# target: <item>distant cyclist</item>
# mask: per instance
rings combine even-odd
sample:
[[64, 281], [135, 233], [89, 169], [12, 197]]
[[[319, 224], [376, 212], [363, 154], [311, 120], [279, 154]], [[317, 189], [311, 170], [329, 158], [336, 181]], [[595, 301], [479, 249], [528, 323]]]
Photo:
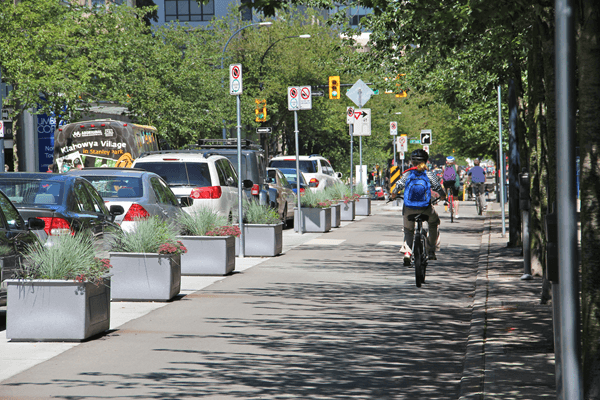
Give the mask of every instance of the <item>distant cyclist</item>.
[[432, 172], [427, 170], [428, 153], [421, 149], [411, 152], [411, 161], [413, 166], [404, 172], [394, 190], [393, 197], [395, 197], [400, 191], [404, 190], [403, 224], [405, 245], [401, 251], [404, 251], [404, 265], [410, 266], [411, 262], [411, 250], [413, 245], [415, 221], [408, 221], [408, 215], [419, 214], [428, 215], [429, 233], [428, 239], [429, 243], [429, 260], [437, 260], [435, 252], [438, 243], [439, 231], [438, 229], [440, 222], [439, 216], [431, 204], [431, 190], [437, 192], [443, 201], [446, 195], [436, 175]]
[[454, 217], [459, 218], [458, 212], [459, 208], [458, 201], [458, 195], [460, 187], [460, 179], [455, 162], [455, 158], [452, 156], [448, 156], [446, 159], [446, 164], [443, 168], [442, 178], [443, 182], [443, 186], [445, 190], [451, 189], [454, 197]]
[[480, 161], [478, 158], [474, 160], [474, 166], [469, 170], [467, 178], [468, 181], [472, 182], [473, 193], [477, 201], [478, 196], [482, 196], [485, 191], [485, 182], [486, 176], [485, 171], [480, 165]]

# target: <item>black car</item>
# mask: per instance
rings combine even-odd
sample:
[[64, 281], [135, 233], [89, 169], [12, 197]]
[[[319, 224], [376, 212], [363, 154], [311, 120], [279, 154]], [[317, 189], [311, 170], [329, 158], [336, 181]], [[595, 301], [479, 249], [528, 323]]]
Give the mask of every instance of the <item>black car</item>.
[[20, 268], [23, 262], [23, 254], [25, 254], [28, 247], [38, 242], [38, 236], [31, 230], [44, 229], [44, 222], [36, 218], [30, 218], [26, 222], [16, 208], [5, 194], [0, 191], [0, 279], [1, 283], [0, 288], [0, 306], [6, 306], [7, 294], [4, 280], [13, 278], [16, 270]]
[[48, 245], [52, 245], [54, 237], [64, 234], [76, 234], [80, 232], [86, 232], [92, 234], [97, 251], [108, 251], [108, 237], [121, 230], [120, 226], [114, 222], [115, 216], [123, 213], [123, 206], [111, 206], [111, 212], [106, 207], [103, 199], [90, 182], [80, 176], [44, 173], [29, 173], [9, 172], [0, 174], [0, 188], [14, 204], [22, 216], [27, 219], [33, 217], [43, 220], [45, 224], [44, 231], [39, 233]]

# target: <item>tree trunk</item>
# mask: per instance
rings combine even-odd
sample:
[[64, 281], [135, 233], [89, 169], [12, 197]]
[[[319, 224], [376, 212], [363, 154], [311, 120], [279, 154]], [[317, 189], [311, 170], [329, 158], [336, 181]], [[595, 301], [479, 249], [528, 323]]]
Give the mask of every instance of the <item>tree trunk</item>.
[[600, 114], [600, 99], [598, 95], [600, 88], [600, 4], [595, 0], [580, 0], [580, 19], [578, 44], [579, 100], [579, 112], [578, 127], [581, 161], [581, 245], [582, 281], [582, 323], [583, 327], [582, 344], [585, 398], [600, 398], [600, 245], [600, 173], [600, 126], [597, 119]]

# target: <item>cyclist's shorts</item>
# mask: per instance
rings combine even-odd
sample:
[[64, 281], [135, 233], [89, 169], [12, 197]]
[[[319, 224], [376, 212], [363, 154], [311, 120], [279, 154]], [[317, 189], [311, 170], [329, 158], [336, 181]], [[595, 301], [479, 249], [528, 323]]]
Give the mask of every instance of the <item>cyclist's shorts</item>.
[[443, 184], [444, 188], [447, 192], [447, 189], [451, 188], [453, 196], [457, 197], [458, 195], [459, 189], [454, 185], [456, 185], [456, 181], [444, 181]]
[[484, 194], [484, 183], [473, 183], [473, 192], [475, 196], [476, 196]]

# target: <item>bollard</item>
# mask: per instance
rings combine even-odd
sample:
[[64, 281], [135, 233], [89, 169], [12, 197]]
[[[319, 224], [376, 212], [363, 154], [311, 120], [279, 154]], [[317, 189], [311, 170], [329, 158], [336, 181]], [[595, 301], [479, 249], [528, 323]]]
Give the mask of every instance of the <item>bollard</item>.
[[523, 168], [523, 172], [519, 174], [519, 182], [520, 186], [519, 197], [519, 204], [522, 215], [522, 241], [524, 264], [524, 273], [521, 278], [521, 280], [529, 280], [533, 279], [531, 272], [531, 254], [530, 231], [529, 226], [530, 194], [530, 181], [529, 174], [527, 173], [525, 168]]

